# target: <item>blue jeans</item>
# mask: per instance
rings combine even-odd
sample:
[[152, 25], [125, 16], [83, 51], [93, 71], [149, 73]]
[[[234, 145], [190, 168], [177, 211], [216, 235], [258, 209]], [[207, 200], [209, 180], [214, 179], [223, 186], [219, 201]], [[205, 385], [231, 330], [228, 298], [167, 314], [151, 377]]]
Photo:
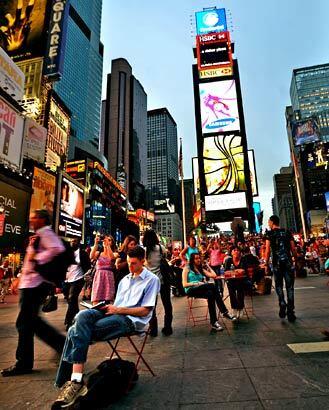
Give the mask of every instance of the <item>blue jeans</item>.
[[[294, 306], [294, 272], [293, 267], [289, 264], [281, 264], [283, 265], [273, 266], [273, 271], [275, 283], [275, 287], [278, 297], [280, 306], [287, 306], [289, 312], [293, 312], [295, 307]], [[286, 304], [283, 288], [283, 279], [285, 283], [287, 295], [287, 302]]]
[[74, 324], [69, 328], [56, 377], [55, 385], [60, 388], [66, 381], [70, 379], [72, 371], [72, 364], [77, 363], [85, 363], [87, 359], [87, 355], [89, 346], [92, 341], [104, 341], [116, 338], [134, 332], [135, 328], [133, 323], [130, 319], [123, 315], [113, 315], [107, 316], [102, 312], [95, 309], [91, 309], [81, 311], [76, 315]]

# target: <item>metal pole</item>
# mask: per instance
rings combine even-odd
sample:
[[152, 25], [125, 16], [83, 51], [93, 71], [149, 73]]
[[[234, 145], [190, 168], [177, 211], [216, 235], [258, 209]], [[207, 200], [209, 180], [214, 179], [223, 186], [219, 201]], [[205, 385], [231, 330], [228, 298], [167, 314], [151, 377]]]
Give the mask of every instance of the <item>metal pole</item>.
[[299, 172], [297, 168], [296, 158], [294, 152], [292, 152], [294, 169], [295, 179], [297, 191], [297, 194], [299, 206], [301, 217], [302, 226], [304, 238], [305, 242], [307, 239], [307, 233], [303, 206], [301, 196], [299, 181]]

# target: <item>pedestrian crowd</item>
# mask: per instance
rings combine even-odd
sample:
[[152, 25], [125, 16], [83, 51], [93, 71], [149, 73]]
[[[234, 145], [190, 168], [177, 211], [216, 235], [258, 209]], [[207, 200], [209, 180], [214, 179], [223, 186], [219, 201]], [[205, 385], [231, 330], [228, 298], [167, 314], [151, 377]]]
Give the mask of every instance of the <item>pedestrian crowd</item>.
[[[16, 324], [18, 339], [15, 365], [1, 371], [3, 377], [13, 376], [32, 372], [34, 363], [34, 334], [54, 349], [61, 358], [55, 384], [62, 389], [55, 405], [65, 407], [74, 403], [77, 398], [86, 395], [88, 391], [83, 379], [84, 368], [90, 343], [95, 340], [106, 340], [138, 331], [144, 331], [148, 325], [150, 335], [156, 337], [158, 333], [157, 305], [161, 299], [164, 312], [162, 335], [167, 336], [174, 334], [172, 296], [207, 299], [211, 331], [224, 331], [219, 316], [238, 324], [245, 311], [245, 295], [270, 293], [273, 278], [279, 304], [279, 316], [292, 322], [296, 320], [294, 300], [294, 277], [329, 272], [328, 242], [323, 238], [314, 238], [304, 243], [300, 237], [294, 237], [289, 231], [280, 228], [278, 216], [273, 215], [269, 220], [269, 230], [264, 234], [252, 234], [235, 236], [221, 234], [196, 238], [192, 235], [185, 247], [162, 245], [155, 230], [148, 230], [144, 233], [141, 246], [134, 236], [128, 235], [119, 247], [111, 235], [96, 234], [93, 245], [87, 249], [83, 249], [78, 239], [72, 239], [70, 245], [70, 260], [61, 289], [67, 302], [67, 310], [64, 320], [67, 336], [62, 335], [40, 315], [40, 309], [48, 298], [57, 299], [55, 285], [43, 277], [41, 266], [46, 267], [57, 255], [64, 255], [65, 247], [61, 239], [51, 230], [49, 217], [46, 211], [38, 210], [33, 213], [30, 220], [34, 233], [30, 238], [21, 270], [13, 273], [8, 260], [2, 261], [0, 268], [0, 302], [4, 302], [9, 289], [15, 292], [19, 280], [20, 298], [20, 308]], [[79, 311], [79, 297], [90, 302], [89, 309]], [[286, 288], [286, 298], [284, 294], [284, 283]]]

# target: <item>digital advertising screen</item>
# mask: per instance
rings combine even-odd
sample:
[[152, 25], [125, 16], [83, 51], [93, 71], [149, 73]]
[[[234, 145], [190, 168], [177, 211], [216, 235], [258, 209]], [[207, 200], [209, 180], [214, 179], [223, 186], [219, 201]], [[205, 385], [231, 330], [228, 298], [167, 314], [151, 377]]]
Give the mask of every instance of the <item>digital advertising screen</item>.
[[305, 147], [301, 154], [303, 165], [310, 169], [319, 168], [317, 169], [323, 168], [329, 171], [329, 143], [319, 143], [317, 144], [310, 144]]
[[240, 124], [235, 80], [226, 80], [222, 81], [217, 81], [209, 83], [199, 83], [200, 107], [201, 112], [202, 132], [204, 134], [221, 132], [240, 131]]
[[45, 52], [45, 25], [47, 0], [1, 0], [0, 5], [0, 45], [7, 53], [11, 57], [16, 61], [24, 60], [43, 56]]
[[208, 137], [204, 138], [203, 143], [204, 178], [205, 178], [207, 193], [209, 195], [216, 195], [228, 192], [233, 192], [246, 191], [245, 172], [244, 154], [242, 142], [242, 137], [234, 134], [230, 135], [219, 135], [212, 137]]
[[319, 141], [320, 137], [319, 127], [314, 119], [306, 119], [308, 120], [297, 121], [293, 121], [291, 125], [292, 135], [295, 146], [299, 146]]
[[196, 27], [198, 35], [216, 32], [227, 31], [227, 27], [226, 12], [224, 8], [216, 9], [200, 11], [195, 13], [196, 17]]
[[56, 176], [47, 172], [40, 168], [34, 167], [32, 184], [33, 192], [31, 197], [30, 210], [30, 216], [36, 209], [43, 209], [47, 210], [50, 216], [53, 217], [54, 211], [55, 194], [56, 186]]
[[197, 47], [198, 69], [200, 70], [212, 68], [219, 68], [225, 66], [233, 66], [231, 45], [230, 41], [230, 37], [228, 32], [224, 32], [222, 33], [215, 33], [207, 35], [199, 36], [197, 38]]
[[3, 88], [6, 92], [8, 94], [16, 100], [20, 100], [23, 99], [24, 92], [25, 76], [21, 69], [17, 66], [4, 50], [4, 49], [0, 47], [0, 87]]
[[248, 150], [248, 155], [250, 174], [251, 184], [252, 192], [252, 196], [255, 197], [259, 195], [258, 189], [258, 185], [257, 178], [255, 161], [254, 150]]
[[253, 207], [255, 215], [255, 225], [256, 233], [260, 233], [261, 228], [260, 227], [258, 215], [259, 216], [261, 212], [261, 206], [260, 202], [253, 202]]
[[198, 158], [193, 156], [192, 160], [192, 167], [193, 177], [194, 195], [195, 195], [200, 192], [200, 187], [199, 170]]
[[227, 210], [234, 209], [247, 208], [246, 195], [243, 191], [242, 193], [225, 194], [221, 195], [205, 196], [205, 208], [207, 212], [214, 211]]
[[329, 192], [327, 192], [323, 195], [325, 195], [326, 207], [328, 213], [329, 211]]
[[64, 176], [63, 175], [60, 192], [60, 204], [58, 224], [58, 235], [68, 238], [82, 238], [84, 217], [84, 199], [85, 193], [84, 189]]

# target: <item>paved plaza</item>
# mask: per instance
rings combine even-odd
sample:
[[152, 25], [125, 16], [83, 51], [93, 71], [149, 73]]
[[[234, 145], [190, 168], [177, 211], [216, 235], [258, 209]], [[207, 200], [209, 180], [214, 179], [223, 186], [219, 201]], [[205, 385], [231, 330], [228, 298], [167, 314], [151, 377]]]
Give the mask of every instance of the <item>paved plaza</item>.
[[[173, 298], [174, 310], [174, 334], [170, 337], [159, 336], [149, 340], [144, 353], [156, 373], [154, 378], [141, 369], [138, 383], [133, 391], [110, 408], [113, 409], [182, 409], [186, 410], [235, 409], [329, 409], [329, 347], [320, 332], [322, 328], [329, 327], [329, 289], [326, 285], [328, 278], [324, 276], [297, 279], [295, 287], [297, 322], [292, 324], [278, 318], [276, 294], [254, 297], [254, 314], [248, 322], [246, 316], [236, 325], [224, 319], [225, 331], [214, 334], [210, 332], [208, 324], [200, 324], [194, 327], [186, 321], [187, 313], [187, 303], [185, 298]], [[56, 368], [55, 354], [46, 346], [37, 340], [35, 348], [35, 370], [34, 374], [8, 378], [0, 378], [0, 409], [48, 409], [58, 394], [53, 385]], [[17, 312], [17, 296], [8, 296], [6, 304], [0, 306], [0, 368], [6, 367], [14, 363], [17, 336], [14, 324]], [[109, 351], [105, 342], [91, 346], [89, 357], [88, 370], [92, 369], [105, 358]], [[63, 318], [65, 310], [65, 302], [60, 295], [59, 311], [47, 314], [49, 321], [64, 332]], [[163, 315], [159, 308], [159, 316]]]

